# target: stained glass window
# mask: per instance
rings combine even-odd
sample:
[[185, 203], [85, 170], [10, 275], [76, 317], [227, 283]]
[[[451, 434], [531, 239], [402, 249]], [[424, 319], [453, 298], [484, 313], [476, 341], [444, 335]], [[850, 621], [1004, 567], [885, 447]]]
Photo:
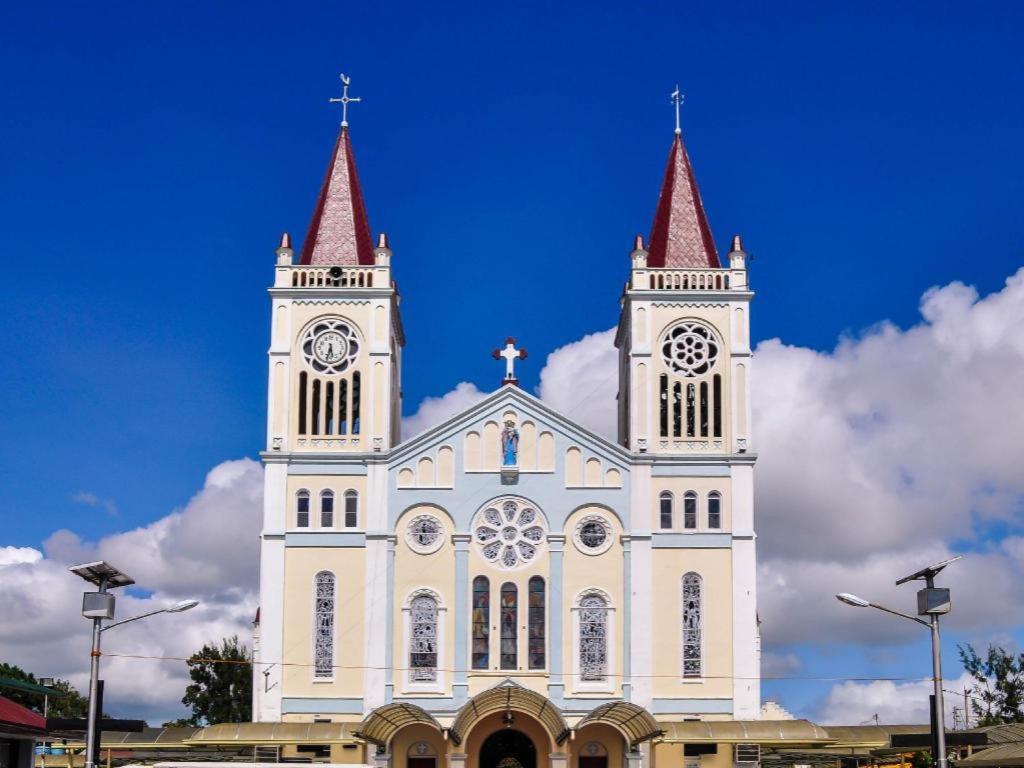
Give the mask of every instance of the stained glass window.
[[500, 601], [500, 668], [504, 670], [515, 670], [517, 666], [517, 586], [509, 581], [501, 586]]
[[437, 602], [431, 597], [421, 595], [413, 599], [410, 606], [411, 637], [410, 642], [410, 679], [415, 682], [434, 682], [437, 678], [438, 634], [438, 611]]
[[487, 577], [479, 576], [473, 580], [472, 629], [472, 669], [487, 669], [489, 665], [490, 600], [489, 581]]
[[320, 526], [326, 528], [333, 527], [334, 523], [334, 493], [328, 490], [321, 493], [321, 513]]
[[663, 529], [671, 529], [673, 526], [673, 498], [671, 493], [667, 492], [662, 492], [659, 497], [660, 513], [660, 527]]
[[580, 602], [579, 617], [580, 636], [579, 643], [580, 677], [585, 681], [602, 681], [606, 679], [608, 662], [607, 655], [608, 644], [607, 637], [607, 621], [608, 607], [603, 597], [594, 594], [583, 597]]
[[329, 678], [333, 676], [334, 622], [335, 592], [335, 578], [332, 572], [323, 571], [316, 574], [315, 579], [314, 653], [314, 676], [318, 678]]
[[545, 586], [543, 578], [535, 576], [529, 580], [528, 629], [528, 644], [529, 670], [544, 670], [546, 663]]
[[296, 494], [296, 527], [309, 527], [309, 522], [310, 496], [308, 491], [302, 490]]
[[684, 529], [697, 529], [697, 493], [690, 491], [684, 495]]
[[717, 529], [721, 528], [721, 495], [717, 492], [713, 492], [709, 494], [708, 503], [708, 528]]
[[683, 678], [702, 677], [702, 580], [698, 574], [690, 572], [684, 575], [682, 585], [682, 625]]
[[474, 524], [474, 538], [484, 559], [501, 568], [510, 570], [533, 560], [543, 543], [546, 535], [542, 519], [536, 510], [515, 499], [504, 499], [481, 511], [476, 517]]

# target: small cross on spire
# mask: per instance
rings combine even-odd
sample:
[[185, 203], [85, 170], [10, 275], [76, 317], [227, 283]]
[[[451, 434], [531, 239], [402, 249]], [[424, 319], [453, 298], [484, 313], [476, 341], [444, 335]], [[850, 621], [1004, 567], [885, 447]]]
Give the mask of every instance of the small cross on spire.
[[675, 107], [675, 135], [681, 135], [680, 112], [680, 108], [684, 98], [677, 83], [674, 91], [670, 95], [670, 99]]
[[505, 341], [505, 347], [493, 351], [492, 355], [495, 360], [505, 359], [506, 365], [506, 372], [501, 384], [518, 384], [514, 369], [514, 361], [517, 359], [526, 359], [528, 352], [524, 349], [516, 349], [515, 345], [516, 343], [514, 337], [507, 337]]
[[342, 85], [342, 96], [339, 98], [330, 98], [328, 103], [340, 103], [342, 106], [342, 116], [341, 127], [348, 127], [347, 116], [347, 107], [349, 103], [360, 103], [361, 97], [348, 97], [348, 90], [350, 83], [350, 78], [343, 74], [339, 74]]

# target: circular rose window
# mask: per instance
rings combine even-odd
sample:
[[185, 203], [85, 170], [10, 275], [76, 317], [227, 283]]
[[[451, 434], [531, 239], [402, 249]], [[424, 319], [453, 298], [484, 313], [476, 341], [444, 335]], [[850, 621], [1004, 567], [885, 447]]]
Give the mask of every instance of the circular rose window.
[[602, 515], [592, 514], [584, 517], [578, 521], [573, 533], [573, 540], [579, 550], [586, 554], [593, 555], [600, 554], [608, 550], [613, 542], [613, 530], [608, 520]]
[[418, 515], [409, 522], [406, 532], [406, 539], [411, 549], [419, 553], [427, 554], [437, 551], [443, 542], [443, 528], [441, 522], [435, 517], [431, 515]]
[[344, 372], [355, 362], [359, 352], [359, 339], [354, 329], [340, 318], [324, 318], [314, 323], [305, 333], [301, 346], [302, 352], [306, 362], [314, 371], [326, 374], [336, 374]]
[[517, 498], [504, 498], [493, 502], [477, 514], [473, 528], [473, 536], [479, 551], [484, 559], [502, 569], [513, 569], [530, 562], [535, 558], [545, 539], [545, 532], [540, 514], [526, 502]]
[[714, 333], [709, 327], [697, 322], [684, 322], [674, 327], [667, 332], [662, 342], [662, 353], [665, 364], [675, 373], [688, 378], [705, 374], [715, 365], [719, 352], [719, 344]]

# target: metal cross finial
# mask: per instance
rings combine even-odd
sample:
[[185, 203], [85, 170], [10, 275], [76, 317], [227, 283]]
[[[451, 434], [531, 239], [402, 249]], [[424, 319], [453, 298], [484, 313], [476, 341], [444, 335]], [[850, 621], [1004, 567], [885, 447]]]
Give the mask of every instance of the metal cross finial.
[[526, 359], [528, 352], [524, 349], [517, 349], [515, 346], [515, 339], [509, 336], [505, 341], [505, 347], [500, 349], [495, 349], [492, 354], [493, 358], [497, 360], [504, 358], [506, 365], [506, 373], [502, 383], [505, 384], [517, 384], [518, 382], [514, 370], [514, 361], [518, 359]]
[[343, 74], [340, 74], [340, 79], [342, 83], [342, 96], [339, 98], [330, 98], [328, 103], [340, 103], [342, 106], [342, 116], [341, 127], [348, 127], [347, 116], [347, 107], [349, 103], [357, 103], [361, 101], [361, 97], [348, 97], [348, 90], [350, 83], [350, 78]]
[[680, 107], [683, 102], [684, 98], [677, 83], [674, 91], [670, 94], [670, 98], [675, 107], [675, 135], [681, 135], [680, 116]]

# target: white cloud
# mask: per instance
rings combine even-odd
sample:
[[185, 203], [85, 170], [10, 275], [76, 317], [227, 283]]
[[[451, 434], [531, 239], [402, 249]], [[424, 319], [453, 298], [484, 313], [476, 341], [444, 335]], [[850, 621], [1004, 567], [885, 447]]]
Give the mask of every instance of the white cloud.
[[[933, 693], [933, 682], [929, 679], [901, 682], [877, 680], [865, 682], [849, 681], [834, 686], [828, 694], [816, 721], [825, 724], [874, 724], [876, 715], [879, 724], [888, 725], [929, 723], [929, 695]], [[962, 698], [944, 692], [944, 705], [947, 725], [952, 723], [954, 707], [963, 708]], [[943, 691], [956, 691], [971, 687], [971, 679], [965, 674], [958, 679], [944, 681]]]
[[440, 397], [428, 397], [423, 400], [414, 414], [403, 419], [402, 430], [404, 439], [409, 439], [461, 412], [473, 406], [487, 396], [472, 383], [460, 382], [454, 389]]
[[118, 509], [116, 504], [113, 500], [101, 498], [97, 495], [89, 491], [81, 490], [71, 494], [70, 498], [74, 502], [90, 507], [103, 509], [110, 516], [118, 516]]
[[104, 636], [103, 674], [110, 681], [106, 695], [106, 709], [116, 715], [148, 718], [155, 722], [181, 715], [180, 699], [187, 683], [187, 671], [183, 662], [125, 658], [117, 654], [185, 658], [205, 644], [236, 633], [248, 645], [255, 611], [258, 558], [257, 539], [261, 521], [262, 471], [257, 463], [247, 459], [222, 463], [209, 473], [203, 488], [182, 508], [146, 526], [88, 543], [69, 531], [57, 531], [44, 544], [45, 555], [32, 548], [4, 547], [0, 552], [0, 645], [4, 650], [4, 660], [39, 674], [68, 678], [82, 691], [87, 687], [89, 639], [89, 623], [81, 617], [81, 593], [88, 587], [67, 570], [72, 563], [105, 558], [135, 578], [139, 587], [153, 593], [144, 597], [122, 590], [117, 593], [117, 616], [123, 618], [163, 607], [185, 597], [199, 598], [202, 604], [187, 613], [157, 616], [113, 630]]
[[616, 396], [618, 388], [618, 353], [614, 345], [615, 328], [587, 335], [579, 340], [557, 349], [549, 355], [540, 375], [538, 396], [552, 407], [587, 428], [611, 440], [616, 440], [617, 423]]

